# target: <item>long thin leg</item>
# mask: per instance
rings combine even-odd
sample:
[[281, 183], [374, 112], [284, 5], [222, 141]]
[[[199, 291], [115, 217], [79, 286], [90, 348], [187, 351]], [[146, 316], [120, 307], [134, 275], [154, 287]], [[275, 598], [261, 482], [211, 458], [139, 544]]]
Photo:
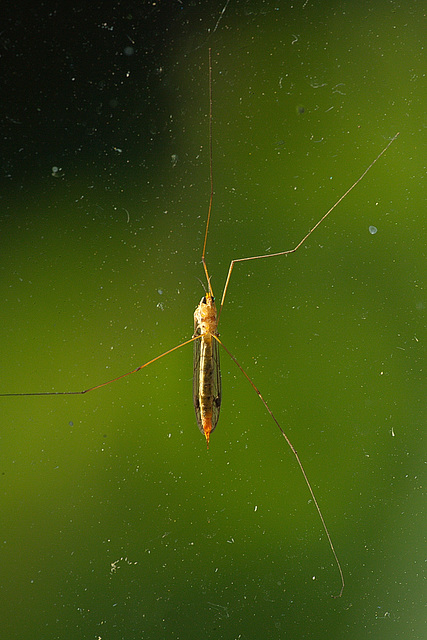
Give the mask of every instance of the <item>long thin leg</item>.
[[212, 130], [212, 71], [211, 50], [209, 47], [209, 157], [210, 179], [210, 195], [208, 212], [202, 253], [202, 262], [205, 273], [210, 294], [213, 295], [210, 279], [205, 258], [207, 241], [213, 201], [213, 153]]
[[18, 393], [0, 393], [0, 397], [11, 396], [39, 396], [62, 395], [75, 395], [84, 394], [108, 385], [121, 379], [131, 375], [143, 369], [149, 365], [178, 349], [200, 338], [200, 336], [195, 336], [188, 340], [159, 355], [156, 357], [133, 370], [118, 376], [108, 381], [80, 391], [42, 392]]
[[252, 380], [233, 355], [216, 335], [212, 335], [235, 363], [248, 381], [259, 397], [268, 412], [276, 424], [295, 457], [299, 466], [314, 503], [326, 535], [340, 575], [341, 583], [341, 587], [339, 593], [335, 597], [341, 597], [345, 586], [344, 578], [342, 568], [336, 552], [327, 526], [311, 485], [299, 456], [297, 452], [284, 430], [281, 426], [257, 387]]
[[389, 142], [386, 146], [363, 172], [360, 176], [322, 217], [308, 232], [298, 243], [295, 247], [291, 249], [270, 254], [260, 255], [236, 259], [231, 261], [223, 292], [220, 306], [218, 314], [218, 323], [222, 310], [226, 294], [229, 284], [232, 272], [235, 264], [241, 262], [281, 256], [293, 253], [299, 249], [299, 248], [329, 215], [341, 202], [359, 183], [373, 166], [386, 151], [399, 135], [399, 131]]

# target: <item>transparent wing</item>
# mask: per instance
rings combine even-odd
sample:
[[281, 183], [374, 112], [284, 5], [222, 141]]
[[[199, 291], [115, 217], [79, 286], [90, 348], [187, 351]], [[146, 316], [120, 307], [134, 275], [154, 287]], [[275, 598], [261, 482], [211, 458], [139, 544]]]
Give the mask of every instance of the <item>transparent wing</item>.
[[[217, 341], [213, 338], [212, 343], [212, 380], [211, 384], [212, 404], [212, 427], [211, 432], [214, 430], [218, 422], [220, 410], [222, 394], [220, 366], [219, 345]], [[201, 340], [194, 341], [193, 362], [193, 400], [196, 416], [197, 423], [200, 431], [204, 434], [201, 415], [201, 402], [199, 393], [200, 389], [201, 357]]]

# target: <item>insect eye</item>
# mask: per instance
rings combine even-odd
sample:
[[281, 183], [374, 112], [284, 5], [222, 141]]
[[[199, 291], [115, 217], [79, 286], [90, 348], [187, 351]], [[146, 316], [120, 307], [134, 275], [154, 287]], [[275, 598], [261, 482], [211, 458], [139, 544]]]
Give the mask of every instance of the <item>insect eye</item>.
[[206, 297], [205, 296], [203, 297], [201, 302], [203, 303], [201, 304], [206, 304]]

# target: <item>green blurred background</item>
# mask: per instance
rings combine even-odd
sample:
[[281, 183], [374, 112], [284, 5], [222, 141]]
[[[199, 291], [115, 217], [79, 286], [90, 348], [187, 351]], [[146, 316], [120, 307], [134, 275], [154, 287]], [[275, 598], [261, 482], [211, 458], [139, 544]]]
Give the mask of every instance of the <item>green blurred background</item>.
[[387, 153], [301, 249], [293, 256], [236, 265], [219, 327], [222, 340], [256, 383], [300, 454], [326, 520], [344, 570], [347, 589], [338, 601], [339, 575], [303, 479], [290, 450], [252, 389], [226, 354], [222, 356], [223, 406], [208, 454], [196, 424], [192, 402], [192, 347], [187, 346], [130, 378], [84, 396], [1, 398], [1, 637], [25, 639], [260, 638], [422, 638], [424, 512], [421, 500], [425, 407], [422, 391], [425, 251], [423, 181], [425, 170], [422, 3], [416, 2], [183, 2], [76, 5], [73, 10], [46, 3], [40, 8], [10, 7], [0, 41], [6, 90], [2, 98], [1, 281], [1, 392], [80, 390], [122, 374], [192, 336], [193, 312], [203, 293], [200, 258], [209, 193], [208, 118], [208, 47], [213, 49], [214, 157], [214, 204], [207, 256], [213, 287], [219, 299], [230, 259], [291, 248], [360, 175], [397, 131], [402, 132]]

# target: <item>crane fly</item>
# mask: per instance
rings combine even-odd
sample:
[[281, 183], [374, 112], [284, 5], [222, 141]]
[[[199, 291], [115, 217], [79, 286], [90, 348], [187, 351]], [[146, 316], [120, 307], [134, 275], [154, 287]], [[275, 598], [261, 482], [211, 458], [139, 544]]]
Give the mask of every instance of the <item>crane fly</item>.
[[212, 208], [213, 194], [212, 91], [212, 67], [211, 50], [209, 50], [209, 157], [210, 179], [210, 197], [201, 259], [207, 283], [207, 291], [194, 312], [194, 332], [192, 337], [130, 371], [118, 376], [113, 379], [80, 391], [56, 391], [24, 393], [1, 393], [0, 396], [40, 396], [85, 394], [110, 384], [144, 369], [154, 362], [190, 343], [194, 343], [194, 356], [193, 397], [197, 423], [206, 440], [207, 449], [209, 447], [210, 437], [218, 423], [221, 401], [221, 383], [219, 351], [221, 347], [235, 363], [259, 397], [269, 415], [276, 424], [294, 456], [300, 469], [316, 509], [329, 544], [340, 578], [340, 589], [336, 597], [341, 597], [345, 585], [343, 571], [330, 534], [321, 510], [299, 455], [259, 390], [241, 365], [219, 338], [218, 326], [226, 294], [234, 267], [239, 263], [288, 255], [296, 252], [309, 237], [341, 202], [359, 183], [373, 166], [387, 150], [400, 133], [394, 136], [359, 177], [293, 248], [274, 253], [233, 259], [230, 263], [218, 311], [217, 311], [206, 259], [206, 251]]

